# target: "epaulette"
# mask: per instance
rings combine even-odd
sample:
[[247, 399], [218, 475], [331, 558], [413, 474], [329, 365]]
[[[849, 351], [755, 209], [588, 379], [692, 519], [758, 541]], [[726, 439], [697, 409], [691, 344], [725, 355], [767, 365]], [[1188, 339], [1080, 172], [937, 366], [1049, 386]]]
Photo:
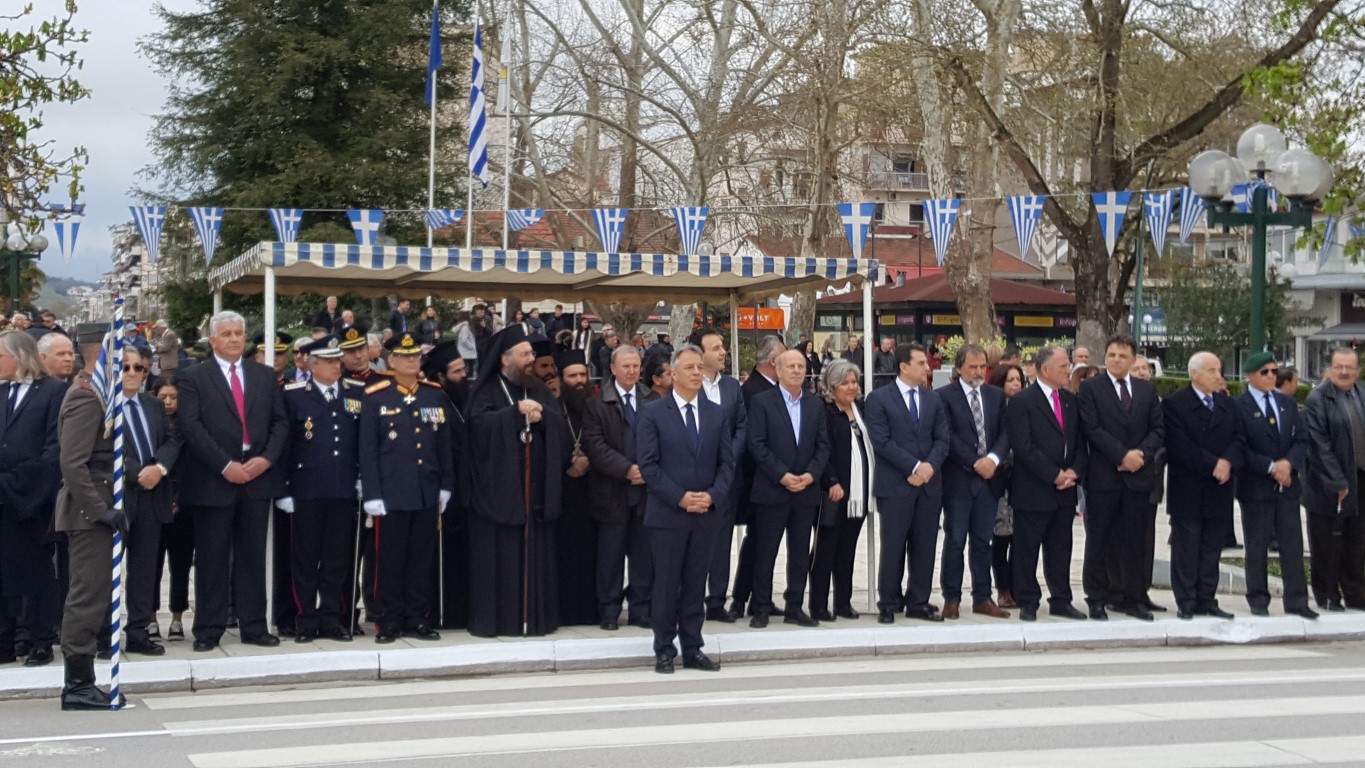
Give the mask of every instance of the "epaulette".
[[393, 379], [386, 379], [370, 385], [365, 390], [365, 394], [373, 394], [389, 387], [393, 383]]
[[350, 386], [357, 387], [365, 387], [366, 383], [354, 378], [344, 378], [343, 380], [345, 384]]
[[432, 381], [426, 380], [422, 380], [418, 383], [439, 389], [443, 388], [441, 384]]
[[296, 381], [285, 385], [283, 389], [286, 391], [291, 391], [310, 387], [310, 382], [306, 380], [302, 381]]

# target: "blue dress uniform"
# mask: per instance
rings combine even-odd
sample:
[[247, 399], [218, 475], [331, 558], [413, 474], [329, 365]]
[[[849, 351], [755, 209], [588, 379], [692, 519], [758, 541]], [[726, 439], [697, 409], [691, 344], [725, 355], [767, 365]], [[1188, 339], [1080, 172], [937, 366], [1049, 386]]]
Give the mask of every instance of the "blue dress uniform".
[[[440, 635], [430, 627], [429, 612], [436, 557], [438, 515], [454, 490], [449, 401], [438, 383], [418, 382], [410, 389], [388, 377], [367, 386], [360, 421], [360, 464], [365, 512], [374, 517], [376, 562], [375, 583], [377, 640], [385, 644], [401, 635], [436, 640]], [[404, 332], [386, 342], [391, 355], [420, 355], [420, 345], [412, 333]]]
[[[352, 575], [352, 533], [357, 505], [356, 486], [359, 475], [359, 420], [362, 409], [364, 383], [352, 379], [339, 379], [328, 385], [313, 380], [286, 384], [283, 397], [290, 428], [290, 439], [283, 461], [289, 495], [276, 503], [289, 514], [291, 549], [292, 599], [297, 609], [296, 642], [307, 642], [319, 636], [342, 640], [351, 639], [350, 629], [339, 621], [352, 592], [347, 581]], [[304, 346], [302, 350], [319, 361], [334, 360], [339, 372], [341, 352], [336, 336], [325, 336]]]

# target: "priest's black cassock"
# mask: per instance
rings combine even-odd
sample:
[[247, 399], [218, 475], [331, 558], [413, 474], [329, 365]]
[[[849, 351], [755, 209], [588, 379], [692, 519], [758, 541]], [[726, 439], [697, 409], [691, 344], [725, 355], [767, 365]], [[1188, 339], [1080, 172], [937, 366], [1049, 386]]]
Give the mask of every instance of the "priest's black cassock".
[[[526, 376], [520, 384], [501, 372], [502, 354], [525, 343], [520, 326], [510, 326], [490, 340], [484, 367], [467, 406], [469, 449], [473, 471], [469, 518], [470, 574], [469, 633], [478, 636], [520, 635], [537, 636], [554, 632], [559, 625], [555, 524], [560, 512], [562, 479], [571, 459], [572, 444], [559, 403], [543, 383]], [[526, 445], [521, 438], [528, 422], [517, 406], [522, 399], [531, 399], [542, 406], [542, 420], [530, 425], [529, 520], [526, 514]]]
[[[563, 478], [562, 506], [558, 526], [558, 575], [561, 624], [566, 625], [597, 625], [600, 620], [596, 594], [596, 531], [588, 509], [592, 501], [588, 474], [575, 478], [567, 474]], [[586, 386], [579, 391], [568, 385], [567, 378], [560, 385], [560, 398], [572, 441], [571, 454], [581, 454], [580, 442], [585, 404], [591, 391]], [[562, 352], [555, 357], [562, 378], [568, 372], [579, 372], [586, 377], [587, 369], [582, 349]]]
[[422, 370], [426, 380], [439, 383], [450, 401], [447, 423], [453, 431], [451, 441], [457, 488], [441, 517], [440, 542], [442, 557], [431, 591], [433, 602], [428, 618], [434, 623], [439, 622], [440, 628], [463, 629], [467, 627], [469, 603], [469, 540], [468, 525], [471, 473], [466, 453], [468, 448], [467, 425], [463, 409], [468, 393], [468, 381], [453, 383], [446, 380], [444, 375], [447, 365], [459, 355], [454, 341], [437, 344], [424, 358]]

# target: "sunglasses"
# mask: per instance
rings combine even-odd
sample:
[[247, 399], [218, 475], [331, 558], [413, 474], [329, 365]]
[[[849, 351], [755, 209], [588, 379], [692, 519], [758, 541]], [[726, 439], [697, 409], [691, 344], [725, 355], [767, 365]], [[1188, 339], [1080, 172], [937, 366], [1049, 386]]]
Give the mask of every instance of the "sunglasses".
[[1263, 376], [1266, 375], [1277, 374], [1279, 369], [1277, 368], [1264, 368], [1266, 369], [1261, 369], [1258, 373]]
[[144, 373], [147, 369], [146, 365], [138, 364], [132, 364], [130, 365], [124, 365], [122, 370], [126, 373], [127, 372], [135, 371], [139, 373]]

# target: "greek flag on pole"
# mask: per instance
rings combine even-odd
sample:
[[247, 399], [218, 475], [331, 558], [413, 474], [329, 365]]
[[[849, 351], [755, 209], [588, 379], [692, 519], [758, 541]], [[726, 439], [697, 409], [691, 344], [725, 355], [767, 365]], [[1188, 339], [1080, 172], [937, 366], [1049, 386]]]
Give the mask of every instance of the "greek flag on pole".
[[1328, 216], [1325, 225], [1323, 241], [1318, 254], [1318, 264], [1319, 268], [1325, 265], [1327, 261], [1331, 258], [1334, 247], [1337, 241], [1338, 227], [1338, 222], [1335, 216]]
[[1092, 202], [1095, 208], [1101, 230], [1109, 256], [1113, 256], [1120, 230], [1124, 220], [1131, 197], [1131, 193], [1127, 191], [1092, 192]]
[[53, 224], [59, 250], [65, 263], [69, 263], [72, 257], [83, 216], [85, 204], [75, 204], [70, 207], [59, 204], [50, 204], [49, 209], [56, 215]]
[[1187, 243], [1194, 227], [1204, 215], [1206, 208], [1205, 202], [1194, 191], [1191, 187], [1186, 187], [1179, 190], [1180, 231], [1179, 238], [1182, 244]]
[[864, 248], [867, 241], [872, 220], [875, 214], [875, 202], [860, 202], [858, 203], [840, 203], [837, 207], [854, 258], [862, 258]]
[[934, 246], [937, 263], [941, 267], [945, 261], [947, 250], [955, 224], [961, 201], [955, 197], [946, 199], [930, 199], [923, 201], [926, 223]]
[[427, 228], [434, 231], [450, 226], [462, 220], [465, 211], [458, 209], [428, 209], [424, 211], [424, 216]]
[[1144, 193], [1144, 209], [1146, 220], [1155, 248], [1157, 257], [1162, 256], [1165, 241], [1171, 221], [1174, 191], [1150, 192]]
[[279, 242], [288, 243], [296, 242], [303, 214], [303, 209], [291, 208], [270, 208], [268, 212]]
[[1032, 242], [1042, 215], [1046, 197], [1038, 195], [1021, 195], [1007, 198], [1007, 205], [1015, 231], [1019, 250], [1019, 259], [1028, 260]]
[[474, 36], [471, 89], [469, 103], [469, 155], [468, 164], [470, 171], [486, 188], [489, 182], [488, 156], [486, 131], [486, 99], [484, 90], [485, 78], [482, 51], [482, 37], [480, 23], [476, 21]]
[[435, 101], [436, 77], [437, 70], [443, 66], [443, 61], [439, 20], [439, 10], [433, 3], [432, 18], [429, 46], [429, 57], [425, 93], [425, 101], [429, 106]]
[[196, 232], [201, 242], [207, 264], [211, 264], [215, 253], [222, 222], [223, 208], [201, 207], [192, 207], [187, 209]]
[[620, 240], [629, 208], [595, 208], [593, 212], [594, 224], [604, 253], [619, 253]]
[[371, 246], [376, 244], [379, 230], [385, 217], [384, 211], [377, 209], [348, 209], [347, 214], [355, 232], [358, 244], [365, 246]]
[[709, 213], [709, 207], [674, 207], [672, 211], [679, 233], [681, 246], [680, 250], [683, 255], [695, 255], [700, 245]]
[[145, 206], [130, 206], [135, 223], [144, 243], [149, 264], [155, 264], [159, 253], [159, 246], [167, 210], [165, 206], [149, 205]]
[[505, 212], [509, 230], [518, 231], [535, 225], [544, 217], [544, 209], [514, 209]]

